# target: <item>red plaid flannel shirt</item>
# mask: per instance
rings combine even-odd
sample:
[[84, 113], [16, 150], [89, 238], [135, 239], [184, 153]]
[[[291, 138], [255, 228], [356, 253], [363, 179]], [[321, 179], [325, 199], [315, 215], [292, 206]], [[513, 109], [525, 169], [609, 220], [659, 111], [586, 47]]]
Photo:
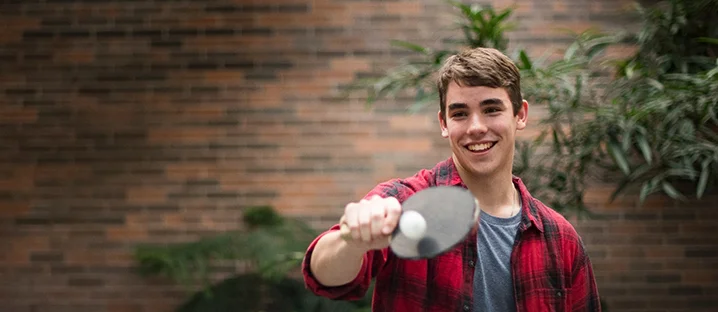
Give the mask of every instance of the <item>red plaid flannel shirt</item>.
[[[513, 180], [521, 195], [523, 204], [519, 233], [511, 257], [511, 267], [517, 311], [600, 311], [599, 296], [591, 264], [581, 239], [573, 227], [566, 219], [531, 196], [520, 179], [514, 176]], [[373, 278], [377, 278], [372, 303], [372, 312], [428, 311], [433, 312], [449, 312], [470, 311], [472, 306], [474, 266], [477, 261], [477, 239], [476, 230], [449, 252], [429, 260], [405, 260], [397, 258], [389, 249], [371, 251], [365, 254], [363, 265], [357, 277], [350, 284], [334, 287], [326, 287], [317, 282], [310, 270], [309, 259], [320, 236], [309, 246], [302, 266], [306, 286], [317, 295], [333, 299], [352, 300], [363, 298]], [[395, 179], [380, 184], [367, 194], [367, 198], [375, 194], [385, 197], [394, 196], [401, 202], [417, 191], [436, 185], [464, 186], [451, 158], [439, 163], [431, 170], [422, 170], [412, 177], [405, 179]], [[339, 226], [335, 225], [325, 233], [338, 230]]]

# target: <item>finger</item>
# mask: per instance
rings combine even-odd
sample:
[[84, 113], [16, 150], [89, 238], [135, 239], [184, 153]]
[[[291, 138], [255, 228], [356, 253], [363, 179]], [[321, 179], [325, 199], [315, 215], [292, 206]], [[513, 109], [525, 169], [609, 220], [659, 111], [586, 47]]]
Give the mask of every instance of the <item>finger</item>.
[[400, 218], [402, 211], [401, 205], [398, 200], [394, 197], [389, 197], [385, 199], [386, 215], [383, 226], [382, 231], [383, 235], [388, 235], [392, 233], [396, 227]]
[[350, 238], [351, 232], [345, 221], [345, 217], [343, 214], [338, 223], [340, 226], [339, 230], [341, 238], [346, 240], [346, 239]]
[[367, 242], [371, 242], [371, 223], [372, 203], [370, 202], [363, 205], [358, 209], [357, 208], [358, 222], [359, 226], [358, 227], [359, 235], [362, 241]]
[[350, 231], [350, 237], [354, 240], [360, 240], [359, 229], [359, 220], [357, 215], [359, 204], [355, 203], [351, 203], [346, 206], [345, 211], [344, 217], [344, 222], [348, 227]]
[[372, 202], [371, 223], [371, 234], [372, 240], [380, 238], [382, 235], [382, 228], [384, 224], [384, 220], [386, 216], [386, 208], [382, 200]]
[[352, 231], [345, 221], [345, 217], [343, 216], [342, 216], [339, 222], [340, 228], [339, 227], [340, 236], [343, 240], [348, 241], [353, 240], [352, 235]]

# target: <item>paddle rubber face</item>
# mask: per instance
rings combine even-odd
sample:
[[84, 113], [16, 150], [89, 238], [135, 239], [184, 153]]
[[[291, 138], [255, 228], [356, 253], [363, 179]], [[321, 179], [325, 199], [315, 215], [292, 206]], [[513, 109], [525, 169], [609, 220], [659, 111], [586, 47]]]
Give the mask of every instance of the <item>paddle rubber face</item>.
[[398, 257], [408, 259], [422, 259], [433, 258], [447, 251], [464, 239], [477, 222], [480, 210], [477, 201], [469, 191], [463, 188], [454, 186], [438, 186], [422, 190], [411, 196], [402, 203], [402, 214], [399, 225], [393, 233], [390, 243], [390, 248]]

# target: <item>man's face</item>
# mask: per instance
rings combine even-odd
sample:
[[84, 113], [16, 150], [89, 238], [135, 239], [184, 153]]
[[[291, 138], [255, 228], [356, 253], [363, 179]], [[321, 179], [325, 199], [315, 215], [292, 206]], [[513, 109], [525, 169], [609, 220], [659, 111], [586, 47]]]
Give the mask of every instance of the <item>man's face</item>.
[[445, 119], [441, 119], [441, 112], [439, 112], [439, 119], [441, 126], [442, 136], [449, 139], [455, 161], [461, 170], [477, 177], [490, 177], [501, 172], [511, 172], [512, 166], [516, 131], [524, 129], [526, 125], [528, 107], [528, 103], [524, 100], [518, 114], [514, 115], [511, 102], [504, 88], [474, 87], [463, 87], [453, 82], [448, 87], [446, 97], [446, 112]]

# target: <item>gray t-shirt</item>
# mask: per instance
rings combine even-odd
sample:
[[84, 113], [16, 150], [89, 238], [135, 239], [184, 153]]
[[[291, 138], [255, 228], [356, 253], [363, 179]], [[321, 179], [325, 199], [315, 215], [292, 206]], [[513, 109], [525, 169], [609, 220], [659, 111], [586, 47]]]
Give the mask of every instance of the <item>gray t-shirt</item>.
[[478, 259], [474, 275], [474, 307], [473, 311], [478, 312], [500, 311], [505, 312], [516, 311], [512, 281], [510, 257], [521, 219], [521, 212], [510, 218], [498, 218], [482, 212], [480, 216], [480, 223], [478, 235]]

